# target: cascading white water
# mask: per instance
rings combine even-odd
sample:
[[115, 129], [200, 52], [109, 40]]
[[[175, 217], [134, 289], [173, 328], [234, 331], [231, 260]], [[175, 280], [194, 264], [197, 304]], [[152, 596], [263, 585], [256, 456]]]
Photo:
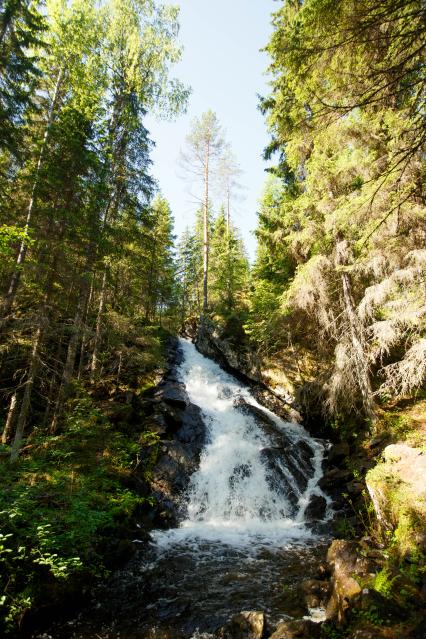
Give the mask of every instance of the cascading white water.
[[[317, 484], [321, 474], [321, 467], [324, 445], [311, 437], [300, 425], [285, 422], [256, 402], [247, 387], [225, 372], [213, 361], [201, 355], [190, 341], [181, 340], [184, 359], [178, 370], [178, 375], [185, 386], [191, 401], [201, 408], [208, 433], [208, 441], [202, 454], [198, 471], [192, 476], [186, 497], [188, 501], [188, 516], [179, 529], [158, 534], [157, 541], [161, 542], [193, 537], [236, 543], [241, 542], [243, 537], [276, 539], [309, 537], [312, 533], [304, 525], [304, 512], [312, 494], [323, 495]], [[271, 422], [276, 433], [282, 432], [286, 446], [286, 460], [280, 459], [279, 451], [284, 449], [276, 446], [273, 434], [264, 431], [249, 407], [261, 410], [267, 421]], [[310, 451], [310, 458], [307, 463], [297, 454], [302, 445]], [[282, 481], [271, 479], [271, 455], [273, 459], [272, 465]], [[281, 489], [282, 482], [291, 488], [291, 501], [288, 491]]]

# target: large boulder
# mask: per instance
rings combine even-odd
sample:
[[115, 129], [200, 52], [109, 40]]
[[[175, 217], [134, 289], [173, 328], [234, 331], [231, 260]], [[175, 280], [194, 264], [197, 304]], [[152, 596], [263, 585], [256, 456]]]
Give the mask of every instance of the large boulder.
[[155, 394], [155, 399], [180, 408], [184, 408], [189, 405], [190, 401], [184, 384], [178, 381], [172, 380], [169, 378], [159, 385], [158, 389]]
[[366, 484], [373, 503], [378, 522], [383, 531], [394, 532], [402, 555], [409, 555], [419, 549], [424, 553], [426, 549], [426, 456], [422, 449], [413, 447], [401, 443], [387, 446], [383, 452], [383, 460], [367, 473]]
[[257, 611], [244, 611], [233, 616], [230, 621], [215, 632], [215, 639], [264, 639], [267, 635], [267, 621], [264, 613]]
[[348, 442], [342, 442], [338, 444], [335, 444], [329, 449], [327, 457], [327, 462], [329, 466], [335, 466], [340, 464], [348, 458], [350, 454], [350, 448]]
[[302, 620], [289, 621], [278, 624], [276, 631], [271, 635], [270, 639], [320, 639], [321, 635], [321, 625], [307, 619], [300, 619]]
[[327, 501], [323, 496], [319, 495], [313, 494], [310, 499], [308, 505], [305, 510], [304, 515], [305, 520], [309, 522], [322, 520], [325, 516], [327, 505]]
[[306, 604], [307, 608], [322, 608], [326, 606], [330, 595], [331, 584], [328, 580], [310, 579], [302, 582], [298, 585], [298, 589], [302, 596]]
[[371, 567], [369, 561], [359, 555], [357, 543], [344, 540], [334, 540], [328, 550], [327, 559], [332, 572], [331, 589], [331, 596], [327, 605], [326, 614], [327, 619], [337, 619], [338, 624], [344, 622], [349, 608], [354, 599], [362, 593], [362, 582], [369, 575]]

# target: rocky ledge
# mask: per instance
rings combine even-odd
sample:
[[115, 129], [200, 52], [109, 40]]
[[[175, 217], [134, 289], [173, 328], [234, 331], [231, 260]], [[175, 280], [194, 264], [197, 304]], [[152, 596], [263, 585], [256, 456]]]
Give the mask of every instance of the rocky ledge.
[[207, 318], [202, 318], [197, 327], [191, 326], [190, 335], [194, 340], [196, 348], [204, 355], [214, 360], [224, 369], [245, 383], [250, 387], [252, 395], [263, 405], [287, 421], [301, 423], [301, 415], [295, 398], [285, 391], [279, 394], [263, 383], [259, 360], [250, 350], [241, 345], [237, 347], [234, 340], [224, 337], [217, 326]]
[[156, 505], [147, 512], [148, 525], [165, 528], [175, 526], [185, 515], [185, 502], [183, 496], [191, 475], [198, 467], [201, 452], [205, 443], [206, 430], [199, 407], [191, 403], [187, 393], [177, 374], [177, 368], [183, 359], [177, 338], [169, 341], [167, 356], [168, 364], [162, 379], [158, 385], [152, 398], [147, 400], [150, 415], [145, 428], [157, 436], [152, 445], [152, 453], [155, 457], [150, 480], [151, 493]]

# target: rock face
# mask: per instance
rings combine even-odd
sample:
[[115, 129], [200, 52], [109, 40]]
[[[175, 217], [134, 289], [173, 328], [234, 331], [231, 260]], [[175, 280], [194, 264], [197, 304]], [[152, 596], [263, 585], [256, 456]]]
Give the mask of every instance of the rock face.
[[266, 618], [263, 612], [251, 611], [245, 611], [233, 616], [229, 622], [217, 630], [215, 634], [215, 639], [264, 639], [267, 635], [267, 623]]
[[219, 327], [209, 320], [204, 317], [200, 322], [197, 329], [195, 344], [198, 350], [205, 355], [218, 362], [224, 368], [233, 369], [234, 372], [239, 372], [246, 378], [254, 382], [260, 382], [260, 378], [259, 363], [253, 354], [242, 347], [237, 348], [231, 339], [224, 337], [220, 332]]
[[358, 548], [356, 542], [351, 542], [343, 540], [334, 540], [329, 548], [327, 556], [327, 560], [332, 571], [331, 590], [331, 596], [327, 606], [326, 613], [327, 620], [336, 618], [339, 623], [343, 623], [349, 608], [353, 601], [362, 591], [361, 580], [369, 574], [370, 568], [369, 562], [358, 554]]
[[177, 368], [182, 358], [177, 339], [169, 347], [169, 357], [170, 365], [150, 402], [152, 411], [148, 427], [161, 438], [158, 448], [158, 456], [152, 472], [151, 487], [156, 503], [155, 512], [151, 513], [156, 526], [168, 527], [176, 524], [185, 514], [185, 501], [183, 497], [191, 475], [198, 467], [200, 455], [205, 443], [206, 431], [200, 408], [190, 402], [184, 386], [179, 380], [177, 374]]
[[250, 385], [253, 396], [262, 404], [284, 419], [291, 422], [301, 422], [301, 417], [294, 398], [288, 394], [280, 395], [276, 394], [263, 383], [259, 360], [253, 352], [222, 334], [217, 326], [205, 317], [198, 325], [195, 337], [195, 345], [201, 353], [217, 362], [223, 368]]
[[306, 521], [319, 521], [323, 519], [325, 515], [327, 506], [327, 501], [323, 496], [317, 495], [312, 495], [304, 514]]
[[302, 619], [293, 621], [285, 622], [278, 624], [276, 631], [271, 635], [270, 639], [320, 639], [321, 633], [321, 625], [317, 624], [310, 620], [306, 620]]
[[298, 588], [308, 608], [314, 608], [325, 607], [330, 595], [330, 582], [328, 581], [316, 579], [311, 579], [301, 582]]
[[261, 409], [248, 403], [240, 397], [235, 403], [236, 408], [244, 414], [250, 416], [267, 436], [272, 445], [261, 450], [261, 455], [267, 468], [267, 480], [270, 486], [277, 494], [285, 495], [291, 507], [291, 512], [286, 513], [286, 516], [294, 516], [298, 510], [297, 506], [300, 495], [305, 491], [309, 478], [313, 475], [314, 469], [313, 460], [314, 452], [306, 442], [298, 440], [296, 444], [287, 433], [282, 431], [268, 414]]
[[415, 546], [426, 552], [426, 480], [426, 456], [421, 449], [412, 447], [405, 444], [394, 444], [386, 447], [383, 452], [383, 461], [374, 468], [368, 472], [366, 479], [367, 488], [372, 499], [378, 521], [384, 531], [398, 531], [397, 536], [402, 553], [410, 553]]

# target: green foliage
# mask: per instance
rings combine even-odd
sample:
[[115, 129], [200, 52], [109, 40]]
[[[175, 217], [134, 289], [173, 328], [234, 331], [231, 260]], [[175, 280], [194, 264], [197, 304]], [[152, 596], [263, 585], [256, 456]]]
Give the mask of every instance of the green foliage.
[[[141, 452], [140, 433], [136, 432], [130, 437], [114, 429], [87, 393], [81, 392], [70, 404], [61, 434], [48, 436], [39, 428], [31, 438], [31, 453], [15, 468], [4, 463], [0, 465], [1, 481], [3, 488], [0, 498], [0, 519], [1, 525], [0, 552], [2, 599], [2, 617], [6, 628], [12, 629], [24, 611], [43, 601], [44, 582], [67, 582], [83, 575], [90, 579], [102, 577], [107, 571], [100, 547], [104, 539], [130, 525], [136, 510], [144, 503], [151, 500], [149, 495], [140, 495], [125, 487], [124, 480], [132, 473]], [[154, 443], [147, 432], [142, 444], [147, 441]]]
[[337, 416], [374, 419], [376, 397], [404, 397], [423, 388], [426, 378], [424, 303], [425, 254], [424, 243], [426, 212], [424, 204], [424, 108], [425, 74], [419, 46], [425, 35], [420, 2], [385, 2], [379, 6], [370, 0], [354, 3], [309, 0], [283, 3], [273, 15], [273, 33], [267, 49], [271, 59], [272, 91], [261, 103], [273, 138], [265, 155], [279, 154], [278, 163], [266, 185], [259, 212], [257, 261], [253, 270], [251, 307], [247, 327], [258, 350], [275, 348], [277, 352], [289, 343], [308, 347], [318, 364], [317, 382], [323, 414], [333, 418]]
[[24, 229], [19, 228], [15, 226], [5, 225], [0, 225], [0, 255], [4, 257], [2, 258], [9, 257], [14, 253], [14, 247], [18, 242], [25, 241], [27, 245], [30, 245], [31, 241], [27, 231]]
[[383, 595], [387, 598], [390, 598], [393, 594], [395, 583], [397, 579], [397, 575], [391, 573], [391, 572], [386, 565], [384, 568], [375, 574], [373, 581], [373, 588]]
[[210, 249], [210, 306], [213, 312], [225, 318], [230, 316], [235, 310], [244, 308], [245, 302], [245, 296], [247, 288], [249, 267], [243, 243], [237, 231], [233, 225], [228, 226], [223, 210], [215, 220], [211, 236]]
[[35, 106], [35, 93], [34, 89], [40, 76], [39, 59], [35, 52], [42, 44], [46, 25], [42, 12], [42, 2], [27, 0], [4, 0], [0, 8], [0, 119], [1, 123], [0, 138], [0, 150], [6, 149], [16, 157], [22, 157], [23, 153], [22, 145], [22, 128], [27, 111]]

